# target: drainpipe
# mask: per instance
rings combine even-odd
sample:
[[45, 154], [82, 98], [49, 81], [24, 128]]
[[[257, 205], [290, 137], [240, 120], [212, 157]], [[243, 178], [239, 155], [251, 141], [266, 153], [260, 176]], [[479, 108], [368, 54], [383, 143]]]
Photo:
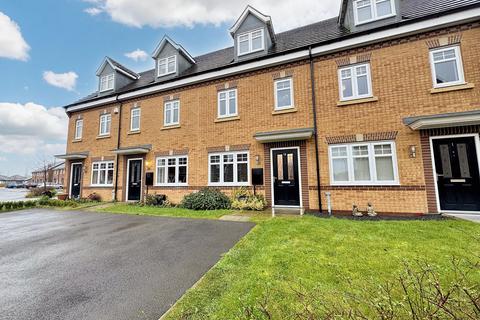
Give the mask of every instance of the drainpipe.
[[313, 116], [314, 124], [314, 132], [315, 152], [316, 168], [317, 190], [319, 212], [322, 213], [322, 202], [321, 198], [320, 177], [320, 168], [319, 151], [318, 134], [317, 117], [316, 100], [316, 96], [315, 91], [316, 87], [315, 80], [314, 63], [312, 55], [312, 50], [310, 45], [309, 50], [310, 72], [311, 81], [312, 103]]
[[[114, 201], [117, 201], [118, 182], [119, 170], [119, 154], [116, 154], [115, 165], [115, 175], [114, 196]], [[117, 142], [117, 149], [121, 148], [120, 147], [121, 129], [122, 111], [122, 107], [123, 103], [119, 102], [118, 95], [116, 97], [116, 102], [119, 103], [119, 119], [118, 123]]]

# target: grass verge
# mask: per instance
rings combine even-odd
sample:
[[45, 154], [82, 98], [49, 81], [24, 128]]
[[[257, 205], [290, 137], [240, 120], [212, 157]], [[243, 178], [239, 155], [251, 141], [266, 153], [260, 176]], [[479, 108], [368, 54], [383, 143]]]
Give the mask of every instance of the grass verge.
[[[461, 261], [480, 260], [480, 225], [458, 220], [420, 221], [356, 221], [341, 219], [321, 219], [307, 216], [303, 218], [277, 218], [262, 221], [231, 250], [227, 253], [217, 265], [208, 272], [198, 286], [188, 291], [164, 319], [326, 319], [328, 314], [315, 309], [323, 304], [337, 307], [359, 296], [372, 294], [377, 298], [383, 298], [384, 283], [395, 280], [402, 274], [405, 264], [426, 263], [441, 276], [440, 283], [452, 282], [456, 273], [452, 266], [452, 258]], [[388, 309], [388, 305], [376, 304], [360, 306], [367, 318], [379, 318], [375, 311], [378, 306]], [[407, 304], [400, 291], [392, 290], [393, 297], [405, 305], [393, 305], [393, 308], [404, 308]], [[480, 283], [480, 272], [472, 273], [474, 283]], [[358, 319], [350, 316], [345, 318]]]

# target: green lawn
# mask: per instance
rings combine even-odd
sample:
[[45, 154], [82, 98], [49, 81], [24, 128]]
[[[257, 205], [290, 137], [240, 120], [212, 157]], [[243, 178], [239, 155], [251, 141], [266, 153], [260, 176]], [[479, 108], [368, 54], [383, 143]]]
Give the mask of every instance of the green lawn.
[[[257, 226], [232, 249], [228, 252], [216, 266], [208, 272], [195, 288], [189, 290], [165, 319], [324, 319], [331, 310], [366, 296], [381, 300], [384, 296], [379, 287], [387, 281], [396, 282], [407, 261], [415, 267], [419, 263], [428, 263], [440, 274], [440, 283], [447, 284], [454, 278], [452, 258], [459, 259], [463, 267], [469, 261], [480, 262], [480, 224], [454, 220], [432, 221], [356, 221], [341, 219], [323, 219], [307, 216], [302, 218], [280, 218], [259, 220]], [[469, 277], [477, 287], [480, 282], [480, 269], [477, 268]], [[371, 308], [359, 302], [368, 318], [374, 318]], [[397, 287], [392, 295], [401, 297]], [[403, 309], [409, 310], [404, 300]], [[349, 318], [344, 315], [334, 319]], [[404, 319], [405, 315], [393, 319]]]
[[95, 209], [95, 211], [102, 212], [116, 213], [129, 214], [141, 215], [162, 216], [166, 216], [187, 218], [210, 219], [217, 219], [224, 215], [232, 213], [234, 211], [228, 210], [202, 211], [195, 211], [186, 209], [178, 208], [160, 208], [144, 206], [133, 205], [125, 204], [112, 204], [111, 206]]

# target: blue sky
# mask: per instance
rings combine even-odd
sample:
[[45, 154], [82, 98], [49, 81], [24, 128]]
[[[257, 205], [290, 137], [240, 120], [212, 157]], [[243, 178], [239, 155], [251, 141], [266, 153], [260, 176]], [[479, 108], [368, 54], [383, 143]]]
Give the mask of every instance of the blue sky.
[[[25, 174], [45, 159], [51, 159], [51, 154], [64, 152], [66, 133], [65, 128], [66, 118], [58, 108], [74, 101], [94, 91], [97, 86], [96, 70], [101, 63], [104, 56], [109, 56], [137, 72], [153, 68], [153, 61], [150, 56], [155, 47], [165, 34], [184, 46], [193, 56], [232, 45], [232, 40], [227, 30], [249, 2], [266, 14], [271, 15], [277, 32], [330, 17], [337, 13], [340, 1], [334, 0], [320, 1], [312, 0], [297, 0], [294, 7], [288, 0], [236, 1], [231, 3], [217, 0], [180, 0], [176, 1], [148, 0], [1, 0], [0, 5], [0, 31], [2, 21], [17, 29], [17, 37], [11, 32], [4, 38], [0, 33], [0, 72], [2, 76], [0, 91], [0, 174]], [[147, 53], [146, 59], [136, 61], [124, 55], [138, 49]], [[14, 51], [9, 41], [18, 41], [20, 49]], [[51, 72], [50, 84], [44, 78], [45, 72]], [[180, 6], [189, 10], [178, 10]]]

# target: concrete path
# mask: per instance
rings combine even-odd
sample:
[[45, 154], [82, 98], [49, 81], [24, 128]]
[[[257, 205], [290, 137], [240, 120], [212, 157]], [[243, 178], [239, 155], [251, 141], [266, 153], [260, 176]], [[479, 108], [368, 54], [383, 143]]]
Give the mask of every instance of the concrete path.
[[116, 319], [149, 319], [156, 320], [211, 268], [231, 247], [253, 227], [252, 223], [218, 221], [79, 212], [65, 212], [37, 209], [0, 214], [0, 319], [44, 320], [67, 319]]
[[448, 216], [456, 218], [470, 221], [478, 223], [480, 223], [480, 214], [446, 214], [446, 216]]

